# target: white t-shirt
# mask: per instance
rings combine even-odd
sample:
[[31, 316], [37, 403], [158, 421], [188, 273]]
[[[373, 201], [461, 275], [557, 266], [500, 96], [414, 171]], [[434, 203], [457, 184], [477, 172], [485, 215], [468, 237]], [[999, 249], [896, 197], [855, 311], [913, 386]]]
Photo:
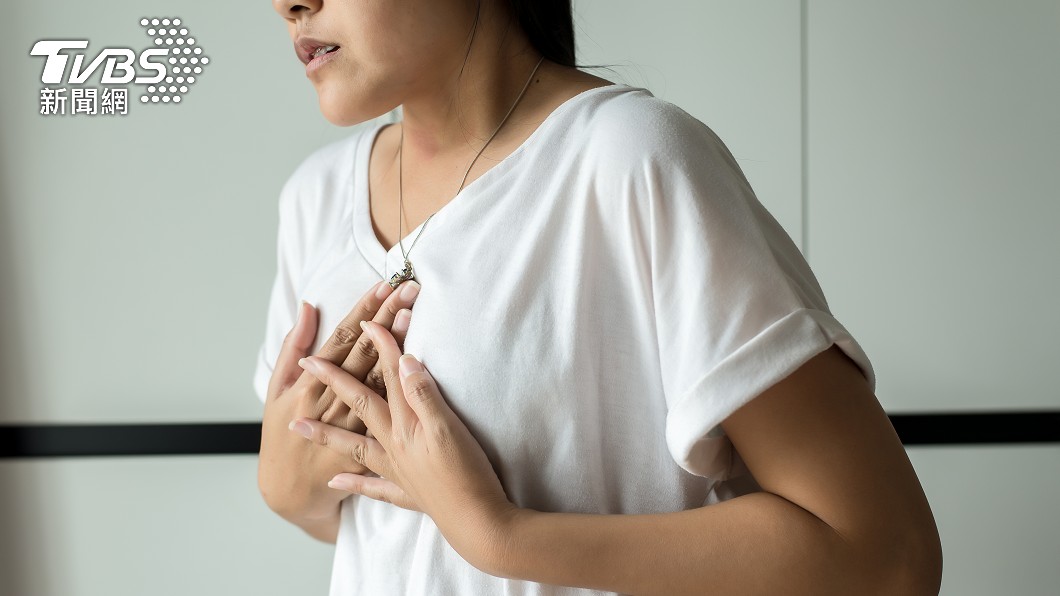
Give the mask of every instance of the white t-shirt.
[[[559, 106], [520, 147], [465, 188], [430, 219], [409, 256], [423, 289], [415, 304], [404, 350], [417, 356], [435, 377], [446, 399], [483, 446], [513, 503], [542, 511], [622, 514], [672, 512], [712, 504], [760, 489], [719, 425], [728, 415], [835, 342], [875, 385], [871, 362], [850, 334], [830, 313], [819, 284], [795, 244], [757, 199], [729, 150], [705, 124], [642, 88], [618, 84], [584, 91]], [[254, 383], [262, 400], [284, 336], [293, 326], [298, 301], [303, 298], [321, 309], [315, 353], [369, 286], [401, 268], [401, 248], [383, 249], [370, 224], [367, 179], [369, 151], [381, 121], [314, 152], [290, 177], [279, 199], [278, 267]], [[452, 550], [428, 515], [354, 495], [343, 502], [331, 584], [331, 595], [581, 595], [609, 593], [496, 578], [477, 570]], [[422, 225], [402, 240], [408, 250]]]

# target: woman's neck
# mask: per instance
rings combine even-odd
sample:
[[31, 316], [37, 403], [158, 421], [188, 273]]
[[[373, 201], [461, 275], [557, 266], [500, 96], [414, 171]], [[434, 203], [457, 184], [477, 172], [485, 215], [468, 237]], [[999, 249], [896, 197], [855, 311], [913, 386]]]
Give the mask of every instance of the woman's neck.
[[[465, 162], [469, 153], [473, 156], [487, 139], [491, 137], [513, 106], [525, 85], [526, 91], [503, 128], [516, 121], [535, 103], [535, 85], [527, 86], [527, 80], [542, 57], [517, 26], [507, 26], [503, 15], [484, 9], [473, 35], [469, 52], [455, 57], [451, 64], [433, 75], [419, 76], [407, 89], [402, 105], [403, 160], [407, 163], [435, 163], [455, 160]], [[544, 59], [533, 77], [539, 80], [550, 78], [554, 68], [564, 69]]]

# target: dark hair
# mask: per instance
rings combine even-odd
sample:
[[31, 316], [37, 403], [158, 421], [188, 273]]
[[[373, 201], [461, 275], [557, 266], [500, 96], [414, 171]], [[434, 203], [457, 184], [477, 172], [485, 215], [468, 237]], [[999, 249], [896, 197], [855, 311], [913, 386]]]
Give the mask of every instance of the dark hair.
[[577, 67], [571, 0], [508, 0], [508, 5], [512, 15], [525, 33], [536, 50], [549, 60], [564, 66]]

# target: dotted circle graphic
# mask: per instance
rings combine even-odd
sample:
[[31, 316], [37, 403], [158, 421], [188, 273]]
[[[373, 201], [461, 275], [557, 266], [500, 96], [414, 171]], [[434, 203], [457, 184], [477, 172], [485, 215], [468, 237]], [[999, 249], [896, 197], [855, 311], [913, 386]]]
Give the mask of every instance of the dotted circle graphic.
[[173, 104], [180, 103], [196, 81], [196, 77], [190, 74], [200, 75], [210, 61], [197, 44], [196, 38], [190, 36], [190, 29], [182, 24], [181, 19], [169, 17], [143, 17], [138, 21], [157, 50], [164, 50], [168, 56], [160, 56], [170, 65], [160, 82], [146, 86], [144, 94], [139, 97], [142, 104]]

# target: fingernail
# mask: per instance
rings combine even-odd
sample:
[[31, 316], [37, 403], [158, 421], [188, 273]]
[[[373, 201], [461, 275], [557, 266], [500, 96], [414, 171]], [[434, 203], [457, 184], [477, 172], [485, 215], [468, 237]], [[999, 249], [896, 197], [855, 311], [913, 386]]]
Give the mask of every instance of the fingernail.
[[289, 425], [289, 429], [297, 432], [306, 438], [310, 438], [312, 431], [311, 427], [307, 424], [303, 422], [299, 421], [292, 421]]
[[408, 280], [403, 286], [401, 290], [400, 298], [405, 301], [412, 301], [418, 294], [420, 290], [420, 284], [413, 280]]
[[362, 321], [361, 320], [360, 325], [363, 331], [371, 335], [372, 335], [372, 331], [366, 321]]
[[375, 296], [380, 299], [386, 298], [390, 293], [392, 289], [389, 284], [384, 281], [380, 281], [377, 285]]
[[304, 300], [301, 300], [298, 311], [297, 322], [300, 323], [303, 321], [304, 317], [305, 308], [308, 303]]
[[411, 373], [424, 371], [424, 367], [422, 365], [415, 357], [410, 354], [404, 354], [399, 359], [399, 372], [402, 378], [406, 378]]
[[407, 309], [401, 309], [397, 314], [392, 329], [401, 333], [407, 332], [410, 322], [411, 314], [411, 310]]
[[298, 359], [298, 365], [304, 369], [314, 373], [317, 369], [316, 364], [311, 360], [305, 357]]

